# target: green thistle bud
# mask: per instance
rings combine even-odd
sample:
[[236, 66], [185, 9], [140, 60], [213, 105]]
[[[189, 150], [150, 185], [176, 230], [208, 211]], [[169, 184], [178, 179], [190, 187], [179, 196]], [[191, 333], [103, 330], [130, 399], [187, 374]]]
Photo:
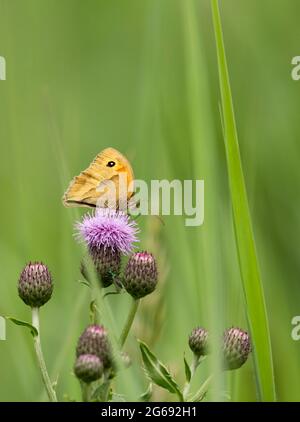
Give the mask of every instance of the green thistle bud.
[[95, 355], [88, 354], [84, 354], [79, 356], [76, 361], [74, 367], [74, 371], [77, 378], [87, 383], [95, 381], [101, 378], [103, 371], [103, 365], [100, 359]]
[[135, 299], [139, 299], [153, 292], [156, 286], [158, 274], [155, 259], [151, 253], [145, 252], [139, 252], [132, 255], [129, 260], [125, 269], [124, 277], [123, 282], [124, 287], [129, 294]]
[[24, 302], [27, 305], [33, 308], [36, 307], [38, 308], [45, 304], [51, 297], [53, 290], [53, 285], [51, 275], [46, 265], [39, 262], [30, 263], [25, 266], [20, 275], [18, 286], [18, 292], [20, 297]]
[[232, 327], [232, 328], [226, 330], [224, 334], [223, 346], [224, 366], [224, 370], [231, 370], [240, 368], [246, 361], [251, 351], [251, 347], [250, 338], [247, 332], [240, 329]]
[[[114, 250], [110, 247], [100, 247], [98, 248], [94, 247], [90, 247], [89, 250], [92, 260], [94, 264], [96, 273], [101, 284], [103, 288], [110, 286], [113, 282], [114, 277], [118, 276], [120, 272], [121, 266], [121, 254], [119, 250]], [[84, 262], [82, 262], [81, 267], [81, 272], [84, 277], [87, 281], [90, 281], [88, 273], [86, 266]]]
[[208, 353], [208, 332], [206, 329], [199, 327], [195, 328], [195, 330], [194, 328], [189, 337], [189, 346], [193, 353], [198, 357], [207, 355]]
[[112, 358], [111, 349], [108, 338], [107, 332], [103, 326], [95, 325], [89, 325], [84, 331], [81, 335], [78, 341], [76, 352], [76, 356], [78, 357], [81, 355], [90, 354], [98, 356], [103, 363], [104, 368], [108, 368], [112, 366]]

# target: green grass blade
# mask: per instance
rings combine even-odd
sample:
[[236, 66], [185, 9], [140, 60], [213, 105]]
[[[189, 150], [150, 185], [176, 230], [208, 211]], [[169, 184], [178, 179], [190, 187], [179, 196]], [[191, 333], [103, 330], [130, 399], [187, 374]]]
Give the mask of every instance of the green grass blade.
[[261, 282], [248, 202], [241, 161], [230, 85], [223, 39], [218, 0], [211, 0], [212, 10], [217, 52], [224, 128], [224, 137], [226, 149], [228, 174], [230, 187], [233, 212], [233, 216], [241, 276], [243, 285], [250, 329], [252, 338], [256, 377], [258, 389], [259, 399], [265, 401], [275, 401], [275, 391], [271, 348], [269, 330], [262, 283]]

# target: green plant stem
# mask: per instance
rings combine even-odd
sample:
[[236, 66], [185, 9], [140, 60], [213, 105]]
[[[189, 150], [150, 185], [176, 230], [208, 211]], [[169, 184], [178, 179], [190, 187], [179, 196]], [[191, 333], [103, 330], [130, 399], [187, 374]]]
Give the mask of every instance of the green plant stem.
[[194, 354], [193, 359], [191, 366], [191, 376], [190, 380], [186, 383], [183, 392], [183, 398], [185, 402], [186, 400], [190, 390], [192, 380], [195, 373], [201, 361], [199, 357], [198, 356]]
[[104, 402], [108, 402], [109, 398], [110, 389], [111, 387], [111, 383], [112, 379], [110, 378], [111, 374], [111, 370], [110, 369], [104, 373], [104, 383], [106, 383], [106, 390], [104, 396]]
[[176, 392], [178, 399], [179, 402], [185, 402], [183, 395], [181, 392]]
[[200, 388], [197, 392], [191, 399], [190, 401], [193, 402], [197, 402], [202, 400], [206, 393], [213, 378], [213, 375], [210, 375], [203, 383]]
[[38, 364], [41, 372], [42, 378], [48, 397], [50, 402], [57, 402], [57, 399], [55, 391], [53, 387], [49, 376], [47, 370], [41, 346], [40, 334], [39, 323], [39, 308], [32, 308], [32, 324], [37, 330], [38, 334], [34, 338], [34, 346]]
[[124, 345], [128, 336], [130, 330], [132, 326], [133, 321], [137, 311], [140, 300], [138, 299], [133, 299], [133, 300], [127, 319], [124, 327], [121, 334], [119, 342], [119, 344], [121, 349]]
[[82, 400], [84, 402], [89, 402], [91, 397], [91, 384], [87, 384], [83, 382], [81, 382]]

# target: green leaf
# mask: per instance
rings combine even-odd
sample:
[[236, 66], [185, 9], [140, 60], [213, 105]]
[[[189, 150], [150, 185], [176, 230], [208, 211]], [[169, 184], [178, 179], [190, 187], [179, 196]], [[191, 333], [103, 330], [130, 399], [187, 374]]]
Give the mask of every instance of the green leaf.
[[149, 383], [149, 385], [147, 389], [144, 393], [140, 395], [140, 400], [144, 402], [149, 402], [152, 396], [153, 387], [152, 383]]
[[191, 370], [189, 365], [185, 357], [184, 355], [184, 357], [185, 373], [187, 382], [190, 382], [191, 378]]
[[107, 296], [114, 295], [118, 295], [121, 293], [118, 291], [110, 291], [112, 292], [108, 292], [103, 295], [103, 299], [107, 297]]
[[147, 345], [143, 342], [139, 340], [140, 348], [145, 369], [148, 376], [154, 383], [163, 388], [169, 391], [169, 392], [177, 394], [181, 401], [182, 399], [182, 394], [176, 382], [165, 365], [161, 362], [158, 359], [149, 349]]
[[190, 401], [193, 402], [199, 402], [203, 401], [207, 393], [208, 392], [204, 392], [202, 395], [198, 395], [200, 394], [194, 396]]
[[91, 397], [92, 401], [102, 402], [106, 397], [108, 392], [108, 388], [110, 388], [110, 382], [108, 381], [106, 381], [102, 383], [97, 387], [96, 388]]
[[91, 324], [96, 324], [100, 314], [99, 309], [97, 306], [97, 299], [93, 299], [90, 303], [90, 310], [89, 315]]
[[107, 400], [108, 402], [112, 401], [114, 393], [113, 392], [112, 388], [110, 386], [108, 390]]
[[5, 318], [10, 321], [17, 325], [26, 327], [31, 330], [30, 331], [33, 337], [39, 336], [38, 335], [38, 331], [32, 324], [25, 321], [23, 321], [13, 317], [6, 316]]
[[194, 402], [198, 402], [202, 401], [205, 397], [209, 388], [211, 382], [213, 377], [211, 374], [202, 384], [197, 392], [189, 401]]
[[89, 282], [85, 280], [78, 280], [78, 283], [88, 287], [91, 288], [91, 286]]
[[96, 306], [96, 301], [95, 299], [90, 302], [90, 313], [89, 311], [90, 320], [91, 324], [95, 324], [96, 322], [97, 307]]
[[238, 253], [240, 270], [249, 324], [253, 346], [255, 369], [259, 398], [264, 401], [276, 401], [272, 357], [269, 329], [262, 282], [261, 280], [249, 207], [241, 160], [230, 84], [227, 65], [218, 0], [211, 0], [214, 27], [217, 51], [222, 110], [223, 115], [224, 137], [227, 161], [227, 166], [231, 197], [236, 243]]

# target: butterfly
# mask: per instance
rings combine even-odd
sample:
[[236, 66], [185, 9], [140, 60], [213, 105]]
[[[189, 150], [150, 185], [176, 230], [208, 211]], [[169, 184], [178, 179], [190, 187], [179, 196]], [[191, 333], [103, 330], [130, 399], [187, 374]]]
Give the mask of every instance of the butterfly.
[[[78, 206], [89, 207], [97, 207], [105, 201], [105, 206], [110, 206], [106, 204], [110, 199], [114, 199], [115, 208], [119, 208], [122, 201], [128, 202], [133, 194], [132, 190], [128, 190], [128, 186], [133, 185], [134, 177], [133, 170], [127, 158], [114, 148], [106, 148], [97, 155], [88, 168], [83, 171], [72, 180], [63, 197], [63, 204], [67, 207], [74, 207]], [[126, 182], [126, 188], [120, 184], [121, 175]]]

